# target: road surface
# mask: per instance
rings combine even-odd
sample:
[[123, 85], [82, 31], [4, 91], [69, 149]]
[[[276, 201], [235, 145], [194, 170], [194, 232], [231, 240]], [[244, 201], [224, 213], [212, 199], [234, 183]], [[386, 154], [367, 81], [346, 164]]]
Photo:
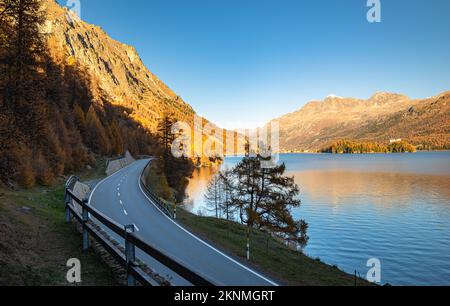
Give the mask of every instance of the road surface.
[[[125, 225], [134, 224], [137, 235], [152, 245], [157, 247], [188, 267], [206, 277], [215, 284], [221, 286], [274, 286], [275, 282], [224, 254], [188, 231], [161, 212], [144, 193], [139, 183], [140, 174], [150, 160], [139, 160], [98, 183], [90, 195], [89, 204], [120, 224]], [[157, 262], [149, 256], [136, 249], [136, 256], [146, 263], [162, 276], [168, 278], [175, 285], [191, 285], [189, 282]], [[107, 232], [123, 245], [123, 239], [110, 231]]]

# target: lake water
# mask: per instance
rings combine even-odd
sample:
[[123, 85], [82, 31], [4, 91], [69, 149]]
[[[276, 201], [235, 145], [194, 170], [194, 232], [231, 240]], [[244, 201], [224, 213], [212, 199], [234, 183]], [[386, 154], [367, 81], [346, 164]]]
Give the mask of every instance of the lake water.
[[[381, 270], [382, 282], [397, 285], [450, 285], [450, 152], [422, 152], [414, 154], [339, 155], [291, 154], [281, 155], [281, 161], [286, 163], [288, 175], [294, 177], [301, 190], [302, 206], [292, 212], [295, 217], [305, 219], [309, 224], [310, 241], [304, 253], [314, 258], [318, 257], [326, 263], [337, 265], [340, 269], [353, 274], [356, 269], [364, 277], [369, 269], [366, 265], [369, 258], [378, 258], [381, 262]], [[187, 189], [188, 197], [186, 207], [194, 213], [209, 213], [204, 208], [204, 191], [213, 173], [214, 169], [199, 169], [194, 174]], [[240, 158], [227, 158], [222, 167], [231, 167], [240, 161]]]

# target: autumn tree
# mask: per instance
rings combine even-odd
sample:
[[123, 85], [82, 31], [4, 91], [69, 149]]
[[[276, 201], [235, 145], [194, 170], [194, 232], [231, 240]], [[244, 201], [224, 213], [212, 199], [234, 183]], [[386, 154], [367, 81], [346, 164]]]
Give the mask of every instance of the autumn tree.
[[193, 161], [185, 157], [178, 158], [172, 155], [172, 146], [175, 140], [180, 134], [173, 134], [172, 128], [176, 121], [173, 115], [165, 114], [160, 121], [157, 128], [159, 144], [162, 148], [162, 153], [161, 160], [162, 158], [164, 172], [170, 187], [174, 188], [177, 192], [177, 201], [181, 201], [183, 198], [185, 189], [188, 183], [187, 177], [190, 177], [193, 171]]
[[262, 163], [265, 159], [260, 156], [253, 157], [247, 156], [233, 169], [233, 178], [231, 181], [233, 191], [231, 194], [231, 201], [238, 211], [239, 218], [243, 224], [247, 225], [248, 233], [248, 244], [251, 232], [253, 228], [270, 231], [289, 238], [298, 237], [300, 230], [290, 212], [291, 209], [299, 207], [301, 202], [298, 197], [299, 193], [299, 188], [295, 183], [293, 178], [284, 176], [286, 168], [284, 164], [275, 166], [271, 168], [264, 168]]
[[43, 60], [45, 56], [45, 40], [40, 31], [40, 27], [44, 19], [41, 10], [41, 0], [1, 0], [0, 5], [0, 112], [0, 122], [1, 150], [6, 152], [1, 154], [0, 161], [1, 174], [2, 178], [18, 175], [17, 170], [20, 159], [13, 156], [15, 153], [20, 154], [20, 150], [13, 149], [15, 144], [22, 146], [26, 144], [34, 150], [46, 149], [42, 141], [46, 134], [48, 126], [46, 118], [45, 92], [43, 84], [44, 77], [43, 70]]
[[[165, 151], [164, 172], [171, 187], [179, 191], [180, 197], [192, 170], [192, 163], [186, 159], [175, 159], [169, 154], [174, 135], [171, 134], [172, 116], [168, 116], [164, 123], [162, 144], [140, 123], [132, 118], [130, 108], [108, 105], [108, 97], [99, 90], [99, 79], [90, 73], [90, 69], [79, 65], [76, 58], [58, 49], [58, 39], [41, 33], [46, 12], [41, 7], [42, 0], [0, 0], [0, 180], [11, 186], [16, 182], [26, 187], [31, 187], [35, 182], [46, 185], [51, 184], [59, 175], [80, 169], [87, 164], [94, 164], [95, 154], [104, 155], [118, 155], [129, 149], [134, 155], [145, 154], [157, 155], [158, 151]], [[129, 101], [132, 105], [138, 101]]]
[[175, 138], [175, 136], [172, 132], [172, 128], [175, 123], [175, 120], [172, 114], [164, 114], [161, 120], [159, 121], [157, 129], [159, 139], [161, 146], [162, 146], [164, 155], [169, 155], [171, 154], [171, 150], [172, 144]]
[[43, 60], [45, 57], [45, 40], [40, 31], [40, 26], [45, 18], [41, 12], [41, 1], [37, 0], [14, 0], [9, 2], [5, 15], [6, 23], [10, 25], [10, 30], [5, 39], [4, 48], [2, 55], [1, 62], [4, 67], [6, 88], [2, 88], [6, 106], [12, 109], [15, 115], [14, 125], [17, 126], [28, 139], [36, 139], [35, 135], [45, 133], [45, 110], [43, 86]]
[[107, 155], [110, 151], [110, 146], [108, 137], [106, 132], [100, 120], [94, 107], [92, 104], [87, 113], [86, 118], [86, 128], [88, 136], [89, 141], [90, 141], [89, 145], [95, 152]]
[[124, 153], [124, 145], [121, 131], [118, 125], [115, 120], [112, 120], [111, 124], [109, 126], [108, 131], [110, 135], [112, 150], [112, 154], [115, 155], [120, 155]]
[[75, 123], [78, 129], [82, 135], [86, 135], [86, 117], [84, 112], [80, 105], [76, 103], [74, 106], [73, 110], [74, 120], [75, 118]]

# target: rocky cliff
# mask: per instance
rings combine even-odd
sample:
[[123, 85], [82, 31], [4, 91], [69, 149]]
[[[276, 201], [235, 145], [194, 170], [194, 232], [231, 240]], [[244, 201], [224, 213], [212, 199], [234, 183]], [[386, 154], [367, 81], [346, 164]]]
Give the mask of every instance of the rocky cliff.
[[81, 69], [85, 69], [92, 80], [93, 91], [98, 93], [98, 99], [114, 104], [130, 108], [132, 112], [131, 117], [153, 130], [157, 121], [165, 111], [174, 112], [179, 119], [190, 120], [195, 111], [157, 77], [147, 69], [134, 48], [117, 41], [108, 36], [100, 27], [89, 24], [77, 18], [73, 13], [62, 7], [54, 0], [43, 0], [47, 20], [43, 30], [47, 34], [51, 54], [56, 58], [70, 62]]

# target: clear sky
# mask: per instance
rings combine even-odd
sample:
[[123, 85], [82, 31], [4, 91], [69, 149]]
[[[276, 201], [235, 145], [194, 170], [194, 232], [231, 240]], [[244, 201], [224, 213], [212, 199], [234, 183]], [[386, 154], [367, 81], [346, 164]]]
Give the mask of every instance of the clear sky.
[[374, 92], [383, 91], [403, 93], [413, 98], [424, 98], [450, 89], [450, 0], [381, 0], [382, 23], [369, 23], [366, 18], [367, 11], [366, 0], [116, 0], [81, 0], [81, 19], [100, 26], [113, 38], [136, 47], [147, 67], [167, 84], [200, 114], [224, 127], [246, 127], [261, 123], [298, 109], [310, 100], [321, 99], [330, 94], [368, 99]]

